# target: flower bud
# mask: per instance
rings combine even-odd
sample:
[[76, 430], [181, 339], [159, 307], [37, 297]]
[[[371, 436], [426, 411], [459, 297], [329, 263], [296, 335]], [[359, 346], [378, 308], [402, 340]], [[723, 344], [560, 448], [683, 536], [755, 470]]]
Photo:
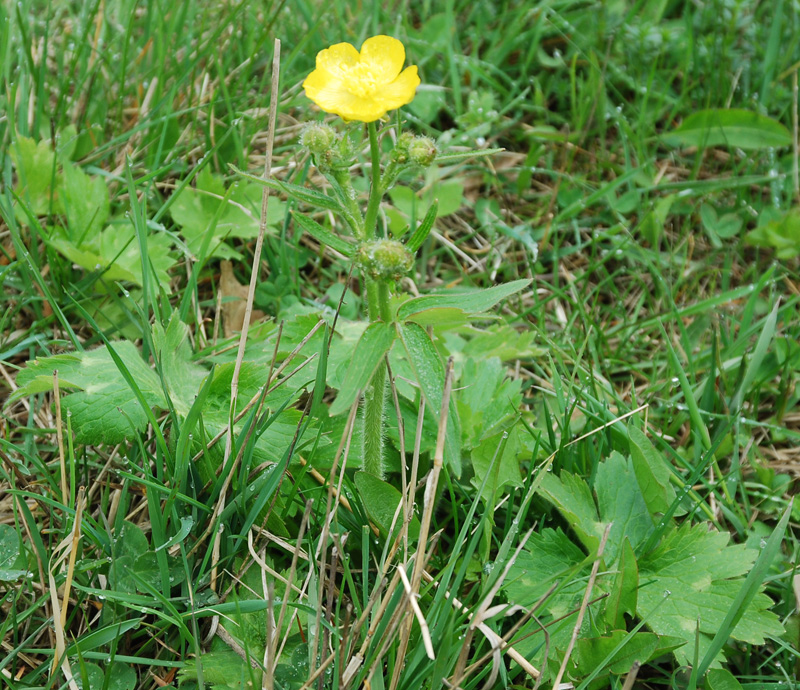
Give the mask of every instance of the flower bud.
[[412, 134], [404, 131], [398, 138], [391, 155], [392, 161], [399, 164], [404, 164], [409, 162], [409, 147], [416, 137]]
[[330, 125], [319, 123], [311, 123], [305, 126], [301, 134], [301, 144], [305, 147], [312, 153], [319, 156], [323, 156], [330, 151], [336, 141], [336, 134], [334, 129]]
[[409, 272], [413, 266], [414, 260], [413, 254], [399, 241], [387, 239], [383, 239], [363, 243], [360, 247], [357, 254], [357, 260], [360, 266], [374, 279], [389, 280], [396, 280]]
[[433, 140], [426, 136], [416, 136], [411, 142], [408, 147], [409, 160], [413, 163], [425, 167], [431, 165], [435, 159], [438, 152], [435, 144]]

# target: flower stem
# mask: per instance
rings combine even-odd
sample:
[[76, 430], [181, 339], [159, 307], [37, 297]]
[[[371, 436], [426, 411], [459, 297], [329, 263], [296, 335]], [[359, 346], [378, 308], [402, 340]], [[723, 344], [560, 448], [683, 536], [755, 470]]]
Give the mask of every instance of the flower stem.
[[[364, 470], [383, 479], [383, 457], [386, 391], [386, 365], [382, 361], [365, 391], [363, 417], [363, 446], [362, 453]], [[377, 220], [379, 207], [383, 192], [381, 184], [380, 153], [376, 126], [374, 122], [368, 124], [372, 168], [370, 194], [364, 225], [364, 236], [366, 240], [375, 239], [377, 232]], [[390, 322], [389, 291], [385, 281], [365, 276], [369, 320], [373, 322], [378, 321]]]
[[370, 195], [365, 220], [365, 234], [367, 240], [375, 239], [377, 226], [377, 219], [380, 202], [382, 196], [380, 162], [380, 152], [377, 134], [377, 129], [374, 122], [370, 122], [367, 126], [369, 135], [371, 158], [371, 182]]

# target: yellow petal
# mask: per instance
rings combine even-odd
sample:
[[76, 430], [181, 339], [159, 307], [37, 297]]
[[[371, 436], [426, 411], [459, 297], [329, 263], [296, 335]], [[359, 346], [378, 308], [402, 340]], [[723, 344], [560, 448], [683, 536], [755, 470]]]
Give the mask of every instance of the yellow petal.
[[346, 107], [355, 97], [348, 91], [345, 81], [334, 76], [324, 68], [318, 68], [307, 77], [303, 84], [306, 96], [323, 110], [330, 113], [339, 114], [339, 110]]
[[341, 100], [335, 113], [346, 120], [350, 121], [371, 122], [378, 120], [386, 115], [387, 109], [384, 102], [380, 99], [370, 97], [366, 98], [361, 98], [353, 96], [350, 101], [346, 102]]
[[405, 50], [403, 44], [397, 39], [384, 35], [380, 35], [368, 39], [361, 45], [360, 60], [362, 64], [368, 64], [371, 71], [379, 81], [387, 83], [392, 81], [399, 75], [405, 61]]
[[380, 102], [384, 105], [386, 110], [393, 110], [410, 103], [413, 99], [420, 82], [416, 66], [410, 66], [403, 71], [393, 82], [381, 88], [374, 96], [375, 100]]
[[341, 69], [351, 67], [359, 62], [359, 53], [351, 44], [344, 42], [332, 46], [318, 53], [316, 59], [316, 65], [317, 69], [324, 69], [335, 77], [339, 77], [343, 76], [345, 70]]

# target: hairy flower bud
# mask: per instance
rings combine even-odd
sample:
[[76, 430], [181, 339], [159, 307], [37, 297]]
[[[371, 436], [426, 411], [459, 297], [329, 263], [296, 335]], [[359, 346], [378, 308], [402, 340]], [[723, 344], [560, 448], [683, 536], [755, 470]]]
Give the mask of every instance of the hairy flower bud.
[[394, 148], [391, 154], [392, 161], [398, 164], [406, 164], [409, 160], [409, 147], [415, 138], [413, 134], [406, 132], [400, 135], [397, 140]]
[[408, 154], [411, 162], [424, 167], [431, 165], [435, 159], [438, 152], [435, 143], [431, 138], [424, 136], [416, 136], [411, 142], [408, 147]]
[[360, 266], [374, 279], [391, 280], [396, 280], [409, 272], [413, 266], [414, 260], [413, 254], [399, 241], [387, 239], [366, 242], [361, 245], [357, 254], [357, 260]]
[[323, 156], [330, 151], [336, 142], [336, 134], [334, 129], [330, 125], [319, 123], [310, 123], [304, 127], [300, 138], [301, 144], [305, 147], [312, 153], [318, 156]]

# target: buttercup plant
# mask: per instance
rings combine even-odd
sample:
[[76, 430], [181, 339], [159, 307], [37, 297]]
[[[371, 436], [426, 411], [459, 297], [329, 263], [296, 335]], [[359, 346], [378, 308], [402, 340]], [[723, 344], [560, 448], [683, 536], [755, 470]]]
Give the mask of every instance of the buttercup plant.
[[[332, 196], [287, 183], [250, 178], [307, 204], [338, 213], [345, 221], [356, 244], [338, 237], [306, 215], [295, 213], [295, 219], [302, 228], [322, 243], [351, 258], [361, 271], [370, 324], [390, 325], [396, 319], [390, 307], [390, 296], [397, 281], [412, 271], [415, 254], [424, 242], [436, 218], [436, 202], [405, 241], [401, 237], [388, 237], [378, 220], [381, 200], [403, 171], [416, 167], [422, 169], [440, 160], [452, 162], [474, 156], [495, 153], [497, 149], [463, 152], [440, 157], [433, 139], [408, 132], [399, 132], [385, 165], [381, 165], [380, 136], [377, 123], [390, 112], [410, 103], [420, 82], [416, 66], [405, 67], [405, 49], [401, 41], [381, 34], [365, 40], [360, 51], [348, 43], [339, 43], [317, 53], [315, 68], [302, 83], [307, 97], [325, 112], [337, 115], [346, 123], [359, 122], [366, 124], [370, 155], [369, 196], [363, 212], [351, 176], [355, 155], [348, 136], [342, 136], [332, 125], [317, 122], [308, 124], [301, 134], [300, 143], [310, 153], [317, 168], [331, 184]], [[394, 339], [393, 329], [377, 339], [386, 346], [370, 377], [364, 381], [363, 436], [363, 467], [369, 473], [382, 478], [384, 423], [387, 386], [385, 356]], [[331, 411], [336, 413], [344, 396], [341, 392]]]

